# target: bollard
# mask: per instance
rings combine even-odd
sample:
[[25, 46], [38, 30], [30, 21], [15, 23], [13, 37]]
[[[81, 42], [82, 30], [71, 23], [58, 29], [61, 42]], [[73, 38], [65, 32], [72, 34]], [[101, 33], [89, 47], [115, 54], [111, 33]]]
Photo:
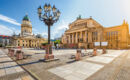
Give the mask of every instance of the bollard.
[[11, 51], [11, 49], [8, 49], [8, 54], [10, 57]]
[[13, 57], [14, 57], [14, 50], [12, 48], [10, 51], [10, 56]]
[[85, 47], [85, 53], [87, 49]]
[[93, 56], [96, 56], [97, 54], [97, 49], [95, 47], [93, 51]]
[[106, 49], [104, 48], [103, 47], [102, 54], [106, 54]]
[[76, 52], [75, 60], [78, 61], [80, 60], [81, 52], [81, 50], [79, 49], [77, 49], [77, 54]]
[[23, 59], [23, 52], [21, 50], [17, 50], [16, 53], [16, 59], [18, 60]]

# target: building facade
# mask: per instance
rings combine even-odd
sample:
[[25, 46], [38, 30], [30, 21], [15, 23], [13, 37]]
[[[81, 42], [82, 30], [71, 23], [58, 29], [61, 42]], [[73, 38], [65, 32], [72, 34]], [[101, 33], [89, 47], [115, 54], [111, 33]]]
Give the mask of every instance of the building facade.
[[[129, 27], [128, 23], [124, 21], [122, 25], [110, 27], [104, 27], [100, 24], [90, 17], [91, 18], [86, 19], [82, 19], [80, 18], [70, 24], [69, 25], [69, 29], [65, 31], [64, 35], [62, 37], [62, 43], [65, 44], [78, 44], [76, 45], [80, 48], [84, 47], [82, 48], [93, 48], [97, 46], [94, 46], [94, 42], [108, 42], [108, 46], [107, 44], [106, 48], [115, 49], [121, 49], [128, 48], [129, 42]], [[101, 48], [104, 46], [99, 46], [99, 48]]]
[[42, 43], [44, 43], [46, 40], [44, 38], [40, 38], [36, 37], [33, 33], [32, 35], [32, 25], [29, 19], [28, 15], [25, 15], [22, 22], [21, 27], [21, 32], [19, 36], [14, 36], [13, 38], [13, 42], [14, 46], [19, 46], [27, 48], [40, 48]]
[[12, 37], [10, 36], [0, 35], [0, 46], [3, 47], [7, 46], [11, 46], [12, 42]]

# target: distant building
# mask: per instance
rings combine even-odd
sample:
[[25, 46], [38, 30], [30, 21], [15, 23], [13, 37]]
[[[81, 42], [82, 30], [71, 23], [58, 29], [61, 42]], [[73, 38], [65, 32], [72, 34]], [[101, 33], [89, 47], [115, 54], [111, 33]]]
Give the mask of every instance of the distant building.
[[86, 19], [78, 18], [77, 20], [73, 22], [69, 25], [69, 29], [65, 31], [64, 35], [62, 37], [62, 43], [65, 44], [77, 44], [77, 45], [80, 49], [81, 47], [88, 48], [94, 48], [95, 46], [94, 47], [94, 42], [108, 42], [108, 46], [105, 48], [115, 49], [119, 49], [117, 48], [124, 49], [125, 49], [129, 47], [128, 45], [130, 44], [129, 27], [128, 23], [124, 20], [123, 24], [117, 26], [109, 27], [104, 27], [93, 19], [91, 18]]
[[45, 39], [41, 37], [37, 37], [33, 34], [32, 33], [32, 25], [29, 19], [28, 15], [25, 15], [22, 22], [21, 27], [21, 31], [20, 35], [16, 36], [13, 37], [13, 45], [15, 46], [19, 46], [27, 48], [36, 48], [37, 47], [38, 48], [42, 46], [40, 45], [46, 41]]
[[12, 37], [10, 36], [0, 35], [0, 45], [4, 47], [7, 46], [11, 45], [12, 43]]

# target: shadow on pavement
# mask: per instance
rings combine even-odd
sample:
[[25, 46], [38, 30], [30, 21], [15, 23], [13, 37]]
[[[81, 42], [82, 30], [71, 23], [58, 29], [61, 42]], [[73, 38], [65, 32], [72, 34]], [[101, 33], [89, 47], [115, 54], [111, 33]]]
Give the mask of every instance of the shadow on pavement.
[[15, 61], [2, 61], [4, 62], [0, 62], [0, 63], [4, 63], [13, 62]]
[[73, 61], [65, 62], [68, 64], [76, 62], [76, 60], [71, 60]]
[[1, 69], [3, 69], [15, 67], [28, 65], [39, 63], [42, 62], [38, 60], [38, 61], [31, 62], [22, 64], [20, 64], [13, 66], [4, 67], [0, 68]]

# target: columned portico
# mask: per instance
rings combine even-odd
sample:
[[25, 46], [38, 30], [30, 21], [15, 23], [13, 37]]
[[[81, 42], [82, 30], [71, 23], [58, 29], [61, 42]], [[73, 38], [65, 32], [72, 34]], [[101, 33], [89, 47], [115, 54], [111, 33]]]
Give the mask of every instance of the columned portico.
[[[95, 19], [89, 18], [85, 19], [87, 18], [83, 19], [78, 19], [73, 22], [69, 25], [69, 29], [65, 31], [65, 34], [62, 39], [67, 39], [68, 42], [68, 38], [64, 37], [66, 36], [66, 34], [70, 36], [71, 35], [72, 35], [72, 40], [71, 40], [73, 44], [78, 44], [78, 47], [83, 47], [87, 46], [89, 48], [94, 48], [94, 42], [108, 42], [108, 44], [107, 48], [113, 48], [111, 49], [118, 48], [124, 49], [128, 47], [129, 47], [128, 44], [130, 45], [130, 41], [129, 30], [128, 31], [129, 26], [127, 22], [125, 21], [124, 20], [123, 24], [117, 26], [109, 27], [108, 28], [104, 27], [94, 20]], [[67, 41], [63, 40], [62, 44], [68, 44], [68, 43], [64, 43]], [[69, 42], [70, 44], [70, 37], [69, 38]], [[99, 48], [101, 48], [100, 46]]]

